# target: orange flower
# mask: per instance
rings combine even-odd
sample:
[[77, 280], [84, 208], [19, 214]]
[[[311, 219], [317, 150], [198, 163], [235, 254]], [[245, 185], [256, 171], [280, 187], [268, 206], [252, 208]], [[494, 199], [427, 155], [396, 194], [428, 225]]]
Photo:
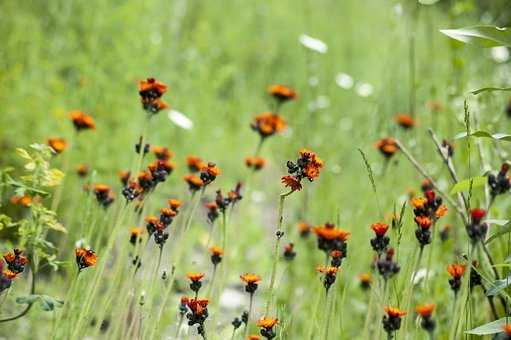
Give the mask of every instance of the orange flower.
[[443, 205], [441, 205], [435, 212], [435, 214], [436, 218], [440, 218], [446, 215], [448, 210], [447, 206]]
[[188, 175], [184, 177], [184, 180], [188, 183], [190, 191], [196, 191], [200, 189], [200, 188], [204, 186], [204, 183], [200, 177], [193, 175]]
[[67, 143], [65, 139], [61, 138], [49, 138], [47, 142], [48, 144], [53, 150], [56, 154], [59, 154], [63, 152], [67, 147]]
[[186, 158], [187, 165], [190, 171], [192, 172], [196, 172], [200, 171], [205, 167], [208, 165], [202, 161], [204, 160], [196, 156], [190, 155]]
[[8, 270], [9, 270], [17, 274], [23, 272], [26, 264], [28, 264], [28, 258], [22, 255], [23, 252], [20, 250], [15, 248], [12, 252], [8, 252], [4, 254], [4, 259], [7, 264]]
[[454, 278], [457, 279], [461, 278], [463, 276], [466, 269], [466, 266], [462, 264], [449, 264], [447, 268], [448, 273]]
[[324, 162], [313, 152], [306, 149], [303, 149], [299, 151], [299, 153], [301, 160], [305, 160], [305, 165], [303, 170], [306, 177], [311, 181], [319, 176], [320, 171], [324, 165]]
[[143, 229], [138, 227], [132, 227], [130, 230], [130, 244], [131, 242], [134, 246], [136, 244], [139, 239], [140, 239], [143, 232]]
[[372, 280], [371, 275], [372, 274], [367, 273], [363, 273], [358, 275], [358, 278], [362, 284], [370, 284]]
[[420, 209], [424, 207], [427, 202], [427, 199], [423, 197], [415, 197], [417, 198], [413, 198], [411, 201], [412, 206], [416, 209]]
[[215, 165], [215, 163], [210, 162], [202, 169], [201, 170], [214, 179], [215, 178], [219, 176], [221, 172], [219, 168]]
[[247, 338], [247, 340], [259, 340], [261, 339], [260, 336], [256, 335], [249, 335]]
[[430, 219], [427, 217], [421, 216], [417, 216], [416, 218], [415, 216], [415, 221], [420, 228], [424, 229], [428, 229], [431, 227], [432, 223], [431, 219]]
[[338, 240], [345, 241], [348, 239], [351, 233], [345, 230], [338, 228], [335, 227], [335, 225], [328, 223], [324, 224], [326, 225], [314, 227], [313, 230], [314, 232], [318, 237], [328, 241]]
[[511, 337], [511, 324], [507, 324], [507, 323], [502, 326], [502, 328], [503, 332], [509, 337]]
[[260, 282], [261, 281], [261, 277], [255, 274], [245, 273], [247, 274], [240, 275], [241, 280], [248, 284], [256, 284]]
[[414, 127], [415, 126], [415, 122], [412, 116], [409, 115], [404, 113], [397, 113], [395, 117], [395, 122], [400, 126], [405, 129], [410, 129]]
[[292, 191], [298, 191], [302, 189], [302, 186], [300, 182], [294, 177], [290, 175], [286, 175], [281, 178], [281, 182], [283, 183], [285, 187], [289, 187]]
[[25, 207], [29, 207], [32, 202], [32, 197], [26, 194], [22, 196], [20, 196], [16, 195], [11, 197], [10, 201], [11, 201], [12, 204], [18, 205], [18, 204], [23, 206]]
[[251, 125], [251, 128], [255, 131], [257, 131], [262, 138], [265, 138], [281, 132], [285, 130], [287, 126], [286, 121], [282, 117], [275, 113], [269, 112], [265, 112], [256, 116], [254, 121]]
[[148, 78], [145, 80], [139, 81], [139, 93], [142, 98], [147, 99], [156, 99], [160, 97], [167, 91], [167, 87], [164, 83], [160, 82], [153, 78]]
[[6, 270], [2, 273], [7, 279], [12, 280], [16, 278], [18, 274], [14, 272], [9, 270]]
[[400, 318], [405, 315], [407, 314], [407, 312], [394, 307], [386, 306], [385, 305], [384, 310], [390, 318]]
[[304, 221], [300, 221], [297, 226], [300, 234], [300, 236], [305, 237], [309, 235], [312, 228], [312, 226], [308, 223]]
[[375, 147], [387, 158], [389, 158], [395, 154], [399, 149], [397, 144], [394, 138], [389, 137], [387, 138], [383, 138], [376, 142]]
[[91, 250], [83, 248], [76, 248], [75, 251], [76, 261], [80, 271], [85, 268], [93, 266], [95, 266], [97, 262], [97, 257], [95, 253]]
[[152, 145], [151, 150], [158, 159], [162, 160], [166, 160], [170, 159], [173, 155], [173, 154], [168, 148], [161, 146], [153, 146]]
[[222, 256], [224, 252], [224, 250], [220, 247], [217, 246], [213, 246], [209, 248], [210, 253], [215, 256]]
[[96, 128], [95, 122], [91, 116], [86, 114], [81, 111], [76, 110], [69, 113], [70, 117], [70, 118], [74, 126], [77, 131], [92, 129]]
[[384, 236], [387, 231], [389, 227], [388, 224], [382, 223], [375, 223], [371, 225], [371, 229], [374, 231], [377, 236]]
[[148, 111], [154, 114], [158, 113], [160, 111], [165, 109], [169, 107], [168, 103], [163, 100], [159, 98], [153, 99], [146, 99], [142, 98], [142, 103], [144, 110]]
[[168, 204], [172, 210], [176, 211], [180, 208], [182, 204], [180, 200], [176, 199], [169, 199], [168, 202]]
[[256, 156], [250, 156], [245, 158], [245, 163], [247, 167], [257, 171], [257, 170], [261, 170], [265, 166], [266, 162], [264, 158]]
[[435, 305], [433, 304], [424, 304], [422, 305], [418, 305], [416, 308], [416, 312], [421, 316], [425, 318], [430, 317], [432, 314], [435, 308]]
[[130, 175], [130, 171], [121, 170], [118, 172], [118, 176], [122, 184], [126, 186], [127, 185], [131, 174]]
[[268, 87], [268, 93], [276, 99], [281, 102], [289, 101], [290, 100], [294, 100], [297, 96], [296, 92], [293, 89], [281, 84], [276, 84]]
[[78, 176], [83, 177], [87, 176], [88, 172], [89, 172], [89, 168], [87, 164], [79, 164], [77, 168], [76, 169]]
[[169, 208], [161, 208], [160, 210], [160, 214], [165, 217], [171, 217], [171, 218], [176, 216], [177, 214], [173, 209]]
[[198, 282], [202, 280], [202, 278], [206, 275], [203, 273], [188, 273], [187, 272], [186, 277], [193, 282]]
[[321, 273], [334, 276], [336, 275], [339, 269], [339, 268], [331, 266], [318, 266], [316, 270]]
[[108, 185], [104, 184], [95, 184], [94, 187], [94, 192], [97, 194], [108, 193], [110, 191], [110, 187]]
[[256, 325], [261, 328], [268, 330], [272, 329], [272, 328], [279, 323], [278, 319], [270, 318], [265, 316], [257, 321]]
[[207, 308], [209, 301], [208, 299], [187, 299], [186, 303], [187, 305], [193, 313], [194, 315], [199, 316], [203, 315], [203, 314]]

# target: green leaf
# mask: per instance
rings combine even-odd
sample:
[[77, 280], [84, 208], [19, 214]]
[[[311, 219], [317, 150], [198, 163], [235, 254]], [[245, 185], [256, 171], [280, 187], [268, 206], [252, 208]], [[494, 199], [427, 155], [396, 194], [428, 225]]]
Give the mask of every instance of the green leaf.
[[[511, 142], [511, 136], [510, 134], [500, 133], [495, 133], [493, 134], [489, 132], [480, 130], [479, 131], [475, 131], [470, 134], [471, 137], [482, 138], [487, 138], [509, 142]], [[454, 137], [454, 139], [460, 139], [468, 137], [466, 132], [461, 132]]]
[[486, 294], [488, 296], [494, 296], [496, 295], [501, 291], [510, 285], [511, 285], [511, 276], [506, 277], [508, 278], [496, 280], [489, 288]]
[[453, 39], [469, 44], [474, 44], [483, 47], [511, 46], [511, 30], [489, 25], [482, 25], [476, 26], [455, 29], [442, 29], [440, 32]]
[[487, 244], [488, 244], [497, 239], [510, 232], [511, 232], [511, 223], [508, 223], [500, 227], [499, 230], [493, 233], [485, 242]]
[[498, 333], [502, 332], [502, 326], [507, 323], [506, 317], [504, 317], [500, 319], [480, 326], [473, 329], [465, 332], [465, 333], [469, 334], [480, 335], [486, 335]]
[[476, 95], [486, 92], [503, 91], [511, 91], [511, 87], [506, 88], [492, 87], [484, 87], [486, 88], [482, 88], [475, 90], [470, 91], [471, 94]]
[[43, 311], [52, 311], [56, 308], [59, 308], [63, 306], [64, 302], [53, 297], [46, 295], [30, 294], [32, 295], [22, 296], [15, 299], [18, 304], [26, 304], [31, 305], [35, 303], [38, 303]]
[[451, 190], [450, 193], [452, 195], [460, 192], [467, 191], [471, 188], [481, 187], [485, 185], [487, 181], [486, 177], [482, 176], [478, 176], [463, 180], [455, 184]]

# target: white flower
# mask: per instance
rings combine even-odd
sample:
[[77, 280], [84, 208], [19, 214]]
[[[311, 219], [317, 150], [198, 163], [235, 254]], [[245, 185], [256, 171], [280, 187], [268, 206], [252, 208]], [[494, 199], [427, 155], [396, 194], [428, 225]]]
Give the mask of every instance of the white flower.
[[344, 89], [350, 89], [352, 88], [354, 84], [354, 80], [353, 79], [350, 75], [344, 73], [340, 73], [336, 76], [335, 80], [338, 86], [339, 86]]
[[299, 39], [300, 43], [305, 47], [316, 52], [323, 54], [327, 52], [328, 48], [328, 46], [322, 41], [318, 39], [310, 37], [310, 36], [303, 34], [299, 36]]
[[181, 112], [174, 110], [170, 110], [168, 114], [168, 118], [175, 124], [180, 127], [184, 129], [189, 130], [193, 128], [193, 122]]
[[503, 63], [509, 60], [509, 56], [510, 57], [508, 48], [504, 46], [497, 46], [499, 47], [494, 47], [490, 50], [493, 60], [498, 63]]
[[359, 83], [358, 85], [357, 83], [356, 90], [357, 94], [362, 97], [368, 97], [373, 94], [373, 87], [371, 84], [367, 83]]

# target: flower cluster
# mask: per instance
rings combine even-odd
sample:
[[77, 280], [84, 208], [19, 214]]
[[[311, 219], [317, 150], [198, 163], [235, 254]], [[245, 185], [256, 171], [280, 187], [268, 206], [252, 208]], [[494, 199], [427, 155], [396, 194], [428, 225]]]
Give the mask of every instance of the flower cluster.
[[3, 258], [7, 264], [7, 269], [16, 275], [21, 273], [24, 271], [25, 267], [28, 263], [28, 258], [22, 255], [24, 253], [20, 250], [15, 248], [12, 252], [8, 252], [4, 254]]
[[420, 246], [423, 247], [431, 242], [431, 227], [437, 220], [445, 215], [447, 211], [447, 207], [442, 204], [442, 199], [436, 196], [435, 192], [428, 187], [429, 182], [425, 183], [423, 182], [424, 197], [416, 197], [411, 200], [411, 203], [414, 209], [415, 220], [417, 227], [415, 234]]
[[11, 287], [12, 281], [16, 278], [17, 274], [14, 272], [8, 269], [4, 270], [4, 265], [3, 261], [0, 260], [0, 293], [7, 289]]
[[461, 279], [465, 272], [466, 268], [466, 266], [462, 264], [451, 264], [447, 267], [447, 271], [451, 277], [449, 280], [450, 287], [456, 295], [457, 293], [461, 287]]
[[211, 183], [216, 179], [216, 177], [220, 175], [220, 169], [213, 162], [209, 162], [201, 168], [198, 176], [193, 174], [188, 175], [183, 178], [188, 183], [189, 189], [192, 193], [197, 191], [202, 188], [204, 188]]
[[398, 145], [394, 138], [388, 137], [378, 140], [375, 144], [375, 146], [386, 159], [390, 159], [399, 149]]
[[299, 150], [299, 157], [296, 162], [288, 161], [287, 163], [287, 167], [289, 175], [283, 176], [281, 180], [285, 187], [289, 187], [292, 191], [302, 190], [302, 186], [301, 181], [305, 178], [312, 182], [316, 178], [319, 176], [320, 172], [324, 165], [324, 162], [313, 152], [305, 149]]
[[260, 328], [260, 334], [267, 339], [272, 339], [276, 337], [276, 333], [274, 329], [273, 329], [278, 323], [278, 319], [274, 318], [267, 317], [265, 316], [257, 321], [256, 325]]
[[336, 250], [340, 251], [343, 257], [347, 257], [347, 243], [346, 243], [351, 233], [341, 228], [337, 228], [333, 223], [327, 223], [313, 228], [314, 233], [317, 235], [317, 244], [319, 249], [324, 251], [325, 253], [330, 254], [331, 251]]
[[412, 129], [416, 124], [415, 119], [414, 121], [413, 117], [408, 114], [404, 113], [397, 113], [394, 118], [396, 123], [401, 127], [406, 130], [408, 129]]
[[383, 316], [382, 322], [384, 330], [388, 333], [388, 338], [392, 338], [394, 332], [400, 329], [401, 325], [401, 320], [404, 315], [406, 315], [406, 311], [401, 310], [398, 308], [388, 306], [384, 306], [384, 310], [387, 314]]
[[471, 222], [466, 226], [466, 230], [469, 237], [473, 243], [480, 241], [484, 241], [488, 230], [488, 224], [482, 221], [486, 214], [486, 211], [483, 209], [477, 208], [471, 210], [470, 214], [471, 218]]
[[330, 288], [335, 282], [337, 273], [339, 270], [339, 268], [334, 266], [318, 266], [317, 271], [323, 274], [324, 274], [323, 280], [323, 284], [327, 292]]
[[181, 201], [174, 199], [170, 199], [168, 202], [168, 207], [160, 209], [160, 217], [153, 216], [149, 216], [145, 218], [146, 224], [146, 229], [149, 235], [154, 237], [154, 240], [157, 245], [159, 245], [160, 249], [164, 246], [169, 236], [167, 229], [179, 212], [179, 209], [181, 205]]
[[281, 103], [293, 100], [297, 98], [297, 94], [295, 90], [287, 86], [280, 84], [275, 84], [268, 87], [268, 94], [269, 94], [274, 98], [275, 98], [278, 103]]
[[261, 280], [261, 277], [255, 274], [254, 274], [247, 273], [240, 276], [241, 280], [246, 283], [245, 287], [245, 291], [251, 294], [252, 294], [256, 291]]
[[79, 271], [89, 267], [95, 266], [97, 262], [97, 256], [94, 251], [93, 251], [89, 249], [83, 248], [79, 247], [81, 248], [76, 248], [75, 251], [76, 262], [78, 266]]
[[168, 107], [167, 103], [161, 99], [162, 95], [167, 91], [167, 86], [153, 78], [149, 78], [139, 82], [139, 94], [141, 98], [141, 102], [143, 107], [146, 112], [152, 114], [156, 114], [160, 111]]
[[270, 112], [265, 112], [256, 116], [254, 120], [251, 124], [251, 128], [259, 134], [262, 139], [269, 137], [282, 132], [286, 129], [287, 125], [286, 121], [282, 118], [279, 114]]
[[184, 298], [181, 300], [181, 304], [185, 303], [189, 311], [186, 315], [188, 322], [188, 326], [198, 325], [197, 331], [205, 340], [206, 338], [204, 323], [209, 316], [207, 307], [210, 300], [205, 299], [201, 299], [198, 297], [202, 284], [201, 280], [206, 276], [202, 273], [187, 273], [186, 275], [190, 282], [190, 289], [195, 293], [195, 297], [192, 299]]
[[501, 167], [500, 171], [495, 175], [491, 173], [488, 176], [488, 183], [492, 197], [496, 197], [498, 195], [503, 194], [509, 191], [511, 187], [511, 179], [507, 175], [509, 168], [509, 163], [504, 163]]
[[375, 234], [374, 238], [370, 240], [370, 243], [374, 251], [376, 251], [379, 255], [385, 251], [389, 245], [390, 239], [389, 237], [385, 235], [389, 227], [388, 224], [382, 223], [375, 223], [371, 225], [371, 229], [373, 230]]

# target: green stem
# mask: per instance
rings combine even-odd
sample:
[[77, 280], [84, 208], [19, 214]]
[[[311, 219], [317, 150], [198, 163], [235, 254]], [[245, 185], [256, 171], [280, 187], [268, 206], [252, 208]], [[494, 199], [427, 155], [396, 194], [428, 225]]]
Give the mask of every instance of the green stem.
[[254, 293], [250, 293], [250, 299], [248, 313], [247, 317], [247, 321], [244, 326], [243, 338], [246, 338], [248, 334], [248, 326], [250, 322], [250, 318], [253, 305], [253, 297]]

